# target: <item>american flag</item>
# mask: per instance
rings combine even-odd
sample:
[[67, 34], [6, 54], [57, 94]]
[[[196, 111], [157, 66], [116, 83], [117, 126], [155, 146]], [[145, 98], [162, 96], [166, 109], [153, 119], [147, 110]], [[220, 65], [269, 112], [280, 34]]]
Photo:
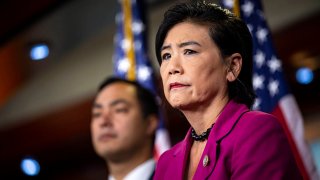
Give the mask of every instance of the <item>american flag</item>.
[[278, 59], [274, 48], [272, 42], [271, 34], [264, 16], [262, 5], [260, 0], [222, 0], [221, 2], [222, 6], [231, 10], [245, 21], [250, 31], [253, 38], [253, 43], [254, 47], [253, 52], [254, 67], [253, 78], [253, 86], [257, 96], [257, 98], [252, 108], [273, 114], [278, 117], [285, 130], [299, 167], [303, 175], [304, 179], [319, 179], [310, 150], [304, 139], [304, 134], [303, 119], [294, 97], [289, 91], [287, 84], [285, 80], [282, 68], [281, 60]]
[[[121, 11], [117, 13], [115, 20], [117, 25], [117, 31], [114, 40], [115, 48], [115, 52], [113, 58], [114, 68], [114, 75], [115, 75], [121, 78], [126, 79], [137, 81], [143, 86], [151, 91], [158, 97], [157, 92], [155, 81], [155, 75], [147, 54], [146, 39], [145, 31], [146, 29], [142, 15], [144, 14], [140, 11], [141, 3], [143, 3], [138, 0], [120, 0], [118, 1], [121, 5]], [[156, 134], [155, 145], [155, 157], [156, 159], [165, 151], [170, 148], [170, 142], [168, 133], [165, 127], [163, 118], [162, 113], [159, 113], [159, 119], [160, 119], [158, 127]]]

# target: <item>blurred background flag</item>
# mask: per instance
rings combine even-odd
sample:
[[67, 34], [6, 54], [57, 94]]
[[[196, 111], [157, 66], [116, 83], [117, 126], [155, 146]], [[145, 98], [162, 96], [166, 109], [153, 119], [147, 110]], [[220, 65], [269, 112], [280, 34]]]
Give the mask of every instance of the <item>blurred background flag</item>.
[[278, 117], [285, 130], [289, 140], [299, 167], [303, 175], [304, 179], [319, 179], [310, 150], [304, 138], [304, 129], [302, 116], [295, 100], [294, 96], [290, 93], [283, 74], [281, 62], [277, 57], [271, 38], [271, 34], [264, 16], [262, 5], [260, 0], [221, 0], [221, 4], [222, 6], [231, 10], [245, 21], [253, 37], [253, 59], [254, 63], [253, 82], [253, 86], [257, 95], [253, 108], [259, 110], [273, 114]]
[[[152, 91], [160, 103], [160, 99], [157, 92], [156, 80], [154, 71], [148, 57], [147, 49], [145, 15], [145, 8], [142, 0], [119, 0], [121, 7], [121, 11], [117, 13], [116, 17], [117, 31], [114, 39], [115, 53], [113, 57], [114, 69], [114, 75], [124, 79], [135, 80], [148, 89]], [[165, 151], [170, 148], [170, 141], [169, 136], [164, 124], [162, 113], [159, 113], [159, 118], [160, 120], [156, 134], [155, 147], [155, 157], [156, 159]], [[159, 112], [162, 112], [161, 108]]]

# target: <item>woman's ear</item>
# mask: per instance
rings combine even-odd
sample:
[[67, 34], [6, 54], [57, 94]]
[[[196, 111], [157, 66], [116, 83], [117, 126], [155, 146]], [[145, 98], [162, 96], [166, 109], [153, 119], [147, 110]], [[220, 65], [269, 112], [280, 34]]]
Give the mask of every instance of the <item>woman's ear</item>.
[[228, 57], [227, 62], [228, 62], [227, 77], [226, 77], [229, 82], [231, 82], [235, 81], [240, 73], [242, 66], [242, 58], [241, 54], [237, 53], [235, 53]]

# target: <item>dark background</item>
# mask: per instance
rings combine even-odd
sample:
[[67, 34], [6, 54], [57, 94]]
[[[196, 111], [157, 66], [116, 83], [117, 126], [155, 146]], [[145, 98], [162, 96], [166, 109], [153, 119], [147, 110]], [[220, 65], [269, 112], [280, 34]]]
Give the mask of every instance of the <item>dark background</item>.
[[[98, 61], [95, 55], [99, 53], [106, 43], [112, 48], [114, 30], [114, 17], [117, 9], [115, 0], [104, 2], [97, 0], [93, 1], [85, 0], [78, 1], [40, 0], [21, 1], [15, 0], [2, 0], [0, 8], [0, 121], [0, 179], [102, 179], [108, 177], [104, 161], [96, 156], [91, 145], [89, 128], [91, 109], [96, 87], [105, 76], [111, 74], [111, 60], [113, 50], [102, 50], [105, 68], [99, 68], [99, 64], [92, 66]], [[299, 1], [264, 1], [266, 14], [272, 30], [274, 43], [282, 62], [286, 76], [304, 117], [305, 132], [308, 142], [313, 142], [319, 138], [320, 116], [320, 86], [319, 79], [320, 51], [320, 10], [319, 2], [311, 0], [304, 2], [318, 8], [308, 9], [297, 11]], [[182, 115], [176, 111], [164, 106], [166, 110], [167, 127], [169, 131], [172, 145], [183, 138], [188, 126]], [[150, 39], [154, 37], [154, 30], [159, 22], [155, 20], [172, 1], [154, 1], [146, 2]], [[32, 62], [28, 56], [28, 49], [31, 44], [42, 41], [48, 43], [52, 49], [50, 56], [46, 62]], [[37, 159], [41, 166], [40, 174], [35, 177], [26, 177], [20, 169], [20, 161], [24, 158], [29, 156]], [[315, 76], [313, 82], [308, 85], [300, 85], [295, 78], [295, 71], [302, 66], [312, 67]], [[83, 71], [80, 66], [84, 61], [74, 54], [81, 54], [82, 50], [93, 48], [98, 52], [93, 52], [85, 62], [92, 65]], [[155, 61], [152, 40], [150, 40], [150, 58]], [[71, 95], [64, 95], [69, 83], [74, 89], [69, 90]], [[80, 89], [85, 89], [85, 92], [76, 92]], [[67, 96], [62, 100], [58, 102], [61, 96]], [[286, 18], [285, 14], [295, 14]], [[56, 79], [47, 74], [53, 73]], [[93, 67], [97, 67], [92, 71], [88, 71]], [[285, 8], [280, 4], [286, 4]], [[77, 93], [81, 95], [73, 97]]]

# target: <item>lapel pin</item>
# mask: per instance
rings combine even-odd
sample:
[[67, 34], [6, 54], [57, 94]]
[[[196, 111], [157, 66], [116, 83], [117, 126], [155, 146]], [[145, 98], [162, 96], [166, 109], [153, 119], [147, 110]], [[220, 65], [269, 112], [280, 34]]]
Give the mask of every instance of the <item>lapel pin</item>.
[[203, 160], [202, 164], [203, 162], [203, 167], [206, 167], [209, 163], [210, 160], [209, 159], [208, 155], [205, 155], [203, 159]]

